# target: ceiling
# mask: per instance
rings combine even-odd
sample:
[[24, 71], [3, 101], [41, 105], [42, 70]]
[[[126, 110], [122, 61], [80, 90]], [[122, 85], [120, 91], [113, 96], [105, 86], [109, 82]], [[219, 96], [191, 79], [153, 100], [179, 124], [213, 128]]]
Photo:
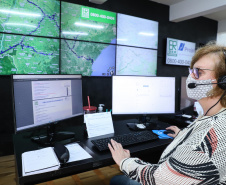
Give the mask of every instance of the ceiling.
[[[171, 9], [175, 8], [176, 6], [181, 8], [182, 7], [183, 7], [185, 11], [191, 10], [189, 11], [195, 14], [191, 15], [189, 15], [188, 18], [187, 19], [189, 19], [189, 16], [191, 17], [190, 18], [194, 18], [199, 16], [203, 16], [217, 21], [226, 20], [226, 0], [149, 0], [151, 1], [170, 6], [170, 15], [171, 13]], [[173, 19], [169, 21], [177, 22], [185, 20], [187, 20], [183, 18], [181, 19], [177, 18], [179, 19], [175, 21]], [[197, 6], [200, 6], [200, 10], [198, 10], [196, 9], [198, 9]], [[207, 9], [203, 8], [205, 9], [202, 8], [206, 6]], [[214, 1], [214, 4], [210, 4], [213, 3]], [[196, 12], [193, 11], [197, 10]], [[179, 15], [178, 15], [179, 17], [181, 16]], [[189, 8], [188, 6], [189, 4]], [[209, 8], [208, 6], [209, 4]]]

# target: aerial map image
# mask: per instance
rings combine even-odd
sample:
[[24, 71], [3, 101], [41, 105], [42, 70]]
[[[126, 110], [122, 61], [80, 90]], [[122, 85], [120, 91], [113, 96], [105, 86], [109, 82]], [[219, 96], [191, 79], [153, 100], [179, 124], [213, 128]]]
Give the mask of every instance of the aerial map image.
[[81, 41], [63, 40], [61, 42], [61, 73], [64, 74], [81, 74], [84, 76], [111, 76], [116, 73], [115, 72], [115, 68], [116, 46], [107, 44], [95, 43]]
[[116, 13], [69, 3], [62, 2], [61, 27], [62, 30], [61, 35], [62, 40], [61, 41], [61, 74], [81, 74], [84, 76], [112, 76], [115, 72], [115, 61], [116, 27]]
[[[1, 0], [0, 9], [0, 74], [6, 75], [11, 74], [59, 74], [59, 39], [53, 38], [51, 37], [55, 37], [59, 38], [59, 18], [60, 2], [56, 0], [41, 1], [37, 0]], [[45, 36], [43, 37], [31, 37], [33, 36]]]

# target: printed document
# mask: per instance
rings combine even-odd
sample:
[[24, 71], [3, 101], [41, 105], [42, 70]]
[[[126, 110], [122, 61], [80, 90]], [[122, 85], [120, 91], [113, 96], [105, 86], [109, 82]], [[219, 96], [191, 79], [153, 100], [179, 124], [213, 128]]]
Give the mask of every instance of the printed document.
[[[22, 155], [22, 172], [23, 176], [25, 176], [47, 172], [57, 170], [60, 168], [60, 163], [52, 147], [49, 147], [41, 149], [32, 151], [24, 152]], [[69, 156], [69, 161], [67, 163], [75, 161], [77, 161], [92, 158], [92, 156], [87, 152], [77, 143], [73, 143], [71, 144], [65, 145], [69, 151], [70, 157]]]
[[87, 152], [77, 143], [72, 143], [74, 144], [70, 144], [66, 145], [67, 149], [69, 150], [70, 156], [70, 157], [68, 162], [70, 162], [82, 160], [90, 158], [92, 158], [92, 156]]
[[53, 171], [59, 169], [60, 165], [59, 161], [52, 147], [46, 147], [48, 148], [38, 149], [40, 150], [29, 151], [22, 154], [22, 166], [23, 176], [47, 172], [49, 171]]
[[111, 114], [110, 112], [106, 112], [102, 113], [87, 114], [83, 115], [85, 116], [86, 123], [88, 135], [89, 138], [98, 136], [107, 134], [114, 133], [113, 123], [112, 119]]

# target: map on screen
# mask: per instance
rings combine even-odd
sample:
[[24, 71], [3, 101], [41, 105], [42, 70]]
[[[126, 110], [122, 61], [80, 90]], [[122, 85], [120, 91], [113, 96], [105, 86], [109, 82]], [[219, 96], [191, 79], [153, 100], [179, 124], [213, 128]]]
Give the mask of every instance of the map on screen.
[[38, 37], [24, 36], [8, 34], [0, 34], [0, 42], [1, 40], [0, 49], [0, 74], [4, 75], [13, 74], [59, 74], [59, 39], [44, 38]]
[[64, 74], [81, 74], [84, 76], [111, 76], [116, 73], [115, 72], [115, 45], [105, 44], [86, 42], [82, 41], [62, 40], [61, 43], [61, 73]]
[[60, 17], [60, 2], [57, 0], [42, 0], [44, 1], [36, 0], [0, 0], [0, 32], [12, 33], [28, 35], [33, 35], [53, 37], [59, 37], [60, 20], [59, 15]]
[[89, 41], [101, 42], [106, 43], [116, 43], [116, 13], [98, 9], [93, 8], [74, 4], [65, 2], [61, 2], [61, 12], [62, 10], [61, 19], [61, 31], [62, 29], [61, 36], [62, 38], [73, 39]]
[[116, 75], [137, 75], [152, 76], [156, 76], [157, 72], [157, 50], [153, 50], [140, 48], [121, 46], [117, 46], [116, 66]]
[[124, 45], [148, 48], [155, 49], [159, 48], [158, 47], [158, 22], [150, 20], [132, 16], [127, 15], [118, 13], [117, 20], [117, 44]]

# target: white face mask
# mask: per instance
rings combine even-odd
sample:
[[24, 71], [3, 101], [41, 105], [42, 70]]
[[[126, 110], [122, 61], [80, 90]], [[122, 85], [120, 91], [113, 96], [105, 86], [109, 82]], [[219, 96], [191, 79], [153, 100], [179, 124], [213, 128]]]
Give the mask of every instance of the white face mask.
[[[211, 90], [213, 89], [213, 87], [211, 83], [216, 80], [210, 80], [212, 79], [206, 80], [196, 80], [189, 75], [186, 81], [186, 87], [187, 95], [188, 97], [196, 100], [200, 100], [201, 99], [207, 97], [207, 93]], [[198, 85], [194, 88], [188, 88], [188, 84], [190, 83], [201, 84], [208, 84], [206, 85]]]

